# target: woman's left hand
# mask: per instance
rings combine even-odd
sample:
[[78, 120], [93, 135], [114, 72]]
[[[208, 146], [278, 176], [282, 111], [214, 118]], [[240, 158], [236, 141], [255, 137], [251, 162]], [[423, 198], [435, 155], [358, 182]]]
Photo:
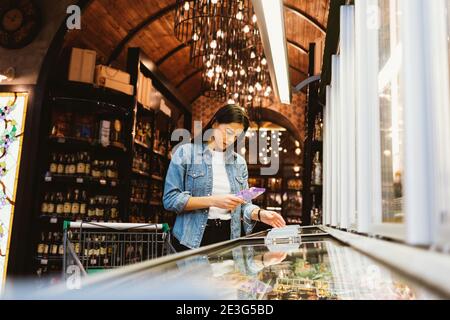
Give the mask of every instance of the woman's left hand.
[[275, 211], [261, 210], [260, 214], [261, 220], [262, 222], [275, 228], [281, 228], [286, 226], [286, 223], [282, 216], [276, 212]]

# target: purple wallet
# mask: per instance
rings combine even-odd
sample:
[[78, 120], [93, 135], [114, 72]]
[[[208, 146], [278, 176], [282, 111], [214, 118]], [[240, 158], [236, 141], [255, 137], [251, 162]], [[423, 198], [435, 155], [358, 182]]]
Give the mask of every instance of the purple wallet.
[[252, 188], [245, 190], [243, 190], [237, 193], [236, 196], [241, 198], [247, 202], [248, 202], [254, 199], [263, 194], [266, 190], [265, 188], [260, 188], [252, 187]]

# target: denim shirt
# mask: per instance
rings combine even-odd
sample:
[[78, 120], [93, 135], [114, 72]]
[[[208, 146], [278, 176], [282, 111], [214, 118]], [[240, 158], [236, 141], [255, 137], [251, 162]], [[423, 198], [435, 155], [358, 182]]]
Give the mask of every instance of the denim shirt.
[[[187, 212], [184, 210], [190, 197], [200, 197], [211, 196], [213, 187], [212, 154], [207, 144], [185, 144], [176, 148], [169, 166], [165, 182], [163, 199], [164, 209], [178, 213], [172, 234], [179, 240], [181, 244], [192, 249], [200, 247], [203, 236], [208, 219], [209, 208]], [[225, 165], [232, 194], [248, 188], [248, 169], [244, 158], [233, 151], [226, 150], [225, 155]], [[238, 206], [231, 214], [231, 239], [239, 238], [241, 234], [241, 218], [243, 223], [246, 234], [250, 234], [256, 222], [251, 220], [251, 214], [257, 207], [250, 202]]]

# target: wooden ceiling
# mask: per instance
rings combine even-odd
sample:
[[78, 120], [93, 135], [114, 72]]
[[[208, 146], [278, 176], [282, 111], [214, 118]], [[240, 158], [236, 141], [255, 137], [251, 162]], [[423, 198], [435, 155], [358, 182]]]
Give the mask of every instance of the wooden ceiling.
[[[124, 68], [126, 63], [126, 54], [128, 47], [140, 47], [159, 67], [164, 74], [188, 101], [194, 102], [201, 94], [201, 77], [200, 72], [189, 64], [189, 49], [179, 42], [173, 34], [175, 0], [92, 0], [83, 12], [81, 30], [68, 32], [65, 41], [65, 46], [77, 46], [96, 50], [104, 63], [112, 62], [115, 66]], [[325, 40], [325, 34], [330, 0], [284, 0], [285, 10], [286, 31], [291, 82], [293, 86], [305, 79], [308, 69], [308, 52], [309, 44], [319, 39]]]

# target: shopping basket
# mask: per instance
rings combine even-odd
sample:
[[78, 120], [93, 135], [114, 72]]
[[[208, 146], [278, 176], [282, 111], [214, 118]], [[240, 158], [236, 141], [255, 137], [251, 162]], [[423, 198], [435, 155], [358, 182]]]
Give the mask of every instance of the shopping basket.
[[77, 268], [81, 275], [86, 275], [96, 272], [120, 267], [141, 262], [174, 253], [175, 251], [171, 244], [169, 228], [168, 224], [142, 224], [120, 223], [104, 223], [70, 222], [64, 222], [64, 247], [63, 270], [65, 276], [72, 273], [73, 268]]

